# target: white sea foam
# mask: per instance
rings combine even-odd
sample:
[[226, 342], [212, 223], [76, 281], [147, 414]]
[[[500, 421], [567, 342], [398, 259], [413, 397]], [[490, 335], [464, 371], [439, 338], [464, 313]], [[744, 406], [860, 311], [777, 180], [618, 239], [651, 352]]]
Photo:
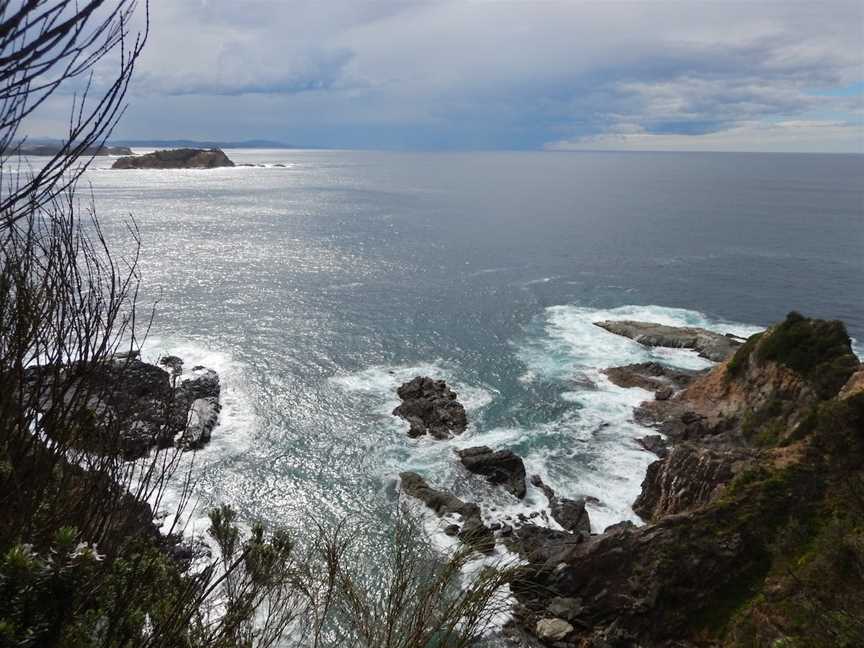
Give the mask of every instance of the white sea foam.
[[[576, 415], [561, 421], [552, 433], [558, 435], [557, 448], [550, 449], [545, 443], [543, 452], [526, 456], [526, 464], [560, 493], [567, 496], [589, 496], [599, 499], [599, 504], [589, 503], [593, 531], [601, 531], [606, 526], [621, 520], [640, 522], [630, 506], [638, 495], [646, 467], [655, 457], [641, 449], [634, 440], [651, 432], [633, 420], [633, 408], [652, 394], [640, 389], [625, 389], [612, 384], [602, 372], [604, 368], [654, 360], [682, 368], [701, 369], [713, 365], [690, 350], [680, 349], [649, 348], [595, 326], [594, 322], [605, 320], [641, 320], [676, 326], [696, 326], [719, 332], [747, 336], [759, 331], [758, 327], [712, 319], [696, 311], [655, 306], [626, 306], [610, 309], [598, 309], [575, 306], [555, 306], [546, 310], [542, 332], [517, 344], [517, 352], [529, 369], [527, 374], [532, 380], [543, 379], [558, 381], [565, 385], [578, 376], [576, 389], [562, 389], [561, 398], [577, 406]], [[577, 456], [586, 464], [574, 469], [566, 465]], [[596, 388], [587, 390], [582, 384], [587, 377]], [[568, 453], [567, 447], [576, 449]]]
[[[174, 481], [166, 491], [160, 507], [166, 516], [162, 528], [170, 528], [180, 501], [182, 476], [191, 471], [194, 478], [220, 463], [230, 462], [232, 458], [243, 455], [251, 445], [258, 422], [244, 377], [245, 367], [226, 352], [213, 350], [187, 340], [150, 337], [142, 349], [142, 359], [155, 364], [161, 356], [174, 355], [183, 359], [183, 377], [189, 377], [193, 368], [199, 365], [215, 370], [220, 377], [220, 400], [221, 408], [217, 424], [212, 433], [211, 439], [200, 451], [183, 453]], [[187, 535], [202, 534], [210, 524], [206, 514], [206, 506], [194, 506], [183, 511], [183, 517], [177, 524]], [[192, 505], [204, 499], [205, 504], [210, 504], [208, 494], [198, 491], [193, 493]]]

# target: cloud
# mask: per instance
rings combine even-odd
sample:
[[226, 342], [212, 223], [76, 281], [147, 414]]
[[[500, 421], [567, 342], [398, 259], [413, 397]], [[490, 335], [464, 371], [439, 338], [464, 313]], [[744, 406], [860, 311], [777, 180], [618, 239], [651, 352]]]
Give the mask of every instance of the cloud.
[[585, 136], [574, 140], [565, 140], [546, 145], [548, 150], [619, 150], [640, 151], [804, 152], [864, 153], [864, 129], [861, 124], [826, 121], [786, 121], [774, 123], [752, 121], [738, 123], [717, 131], [695, 135], [672, 133], [659, 134], [647, 132], [637, 124], [620, 124], [602, 134]]
[[[446, 0], [357, 2], [353, 0], [245, 0], [161, 0], [151, 3], [151, 37], [130, 94], [131, 108], [117, 134], [128, 137], [193, 136], [214, 139], [277, 138], [300, 143], [355, 147], [442, 148], [536, 148], [589, 138], [616, 137], [625, 123], [639, 128], [644, 135], [702, 137], [743, 128], [744, 124], [808, 122], [844, 122], [853, 136], [862, 111], [862, 92], [834, 93], [864, 80], [864, 9], [858, 1], [818, 0], [790, 3], [756, 0], [738, 2], [658, 0], [583, 2], [572, 0]], [[825, 147], [837, 147], [832, 134]]]

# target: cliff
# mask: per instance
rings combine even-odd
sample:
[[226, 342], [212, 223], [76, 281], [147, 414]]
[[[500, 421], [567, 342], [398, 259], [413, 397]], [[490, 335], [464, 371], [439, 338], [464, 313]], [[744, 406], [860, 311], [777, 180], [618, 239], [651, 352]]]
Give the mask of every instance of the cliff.
[[170, 150], [161, 150], [137, 156], [122, 157], [114, 162], [111, 169], [204, 169], [236, 166], [221, 149], [172, 149]]
[[[524, 568], [512, 588], [518, 600], [516, 628], [554, 646], [864, 646], [864, 375], [841, 322], [813, 320], [791, 312], [786, 320], [738, 345], [732, 356], [667, 399], [644, 402], [637, 415], [659, 427], [674, 444], [668, 455], [650, 466], [634, 509], [650, 523], [641, 527], [620, 527], [577, 543], [557, 544]], [[579, 602], [562, 616], [561, 600]]]

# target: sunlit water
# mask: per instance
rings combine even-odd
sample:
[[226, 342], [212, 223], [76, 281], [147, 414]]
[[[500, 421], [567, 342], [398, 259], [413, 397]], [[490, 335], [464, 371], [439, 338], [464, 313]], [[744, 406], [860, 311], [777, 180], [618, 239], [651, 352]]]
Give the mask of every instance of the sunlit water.
[[[594, 531], [623, 519], [637, 520], [630, 507], [652, 457], [634, 442], [647, 432], [632, 421], [632, 408], [649, 393], [616, 388], [600, 372], [601, 368], [653, 359], [697, 369], [709, 364], [688, 351], [650, 350], [591, 325], [599, 319], [624, 318], [703, 326], [746, 336], [794, 309], [816, 316], [844, 319], [854, 337], [864, 337], [861, 279], [864, 275], [864, 163], [860, 157], [667, 154], [412, 154], [276, 150], [227, 152], [237, 162], [265, 163], [268, 167], [177, 171], [112, 171], [104, 158], [89, 175], [100, 215], [112, 240], [123, 241], [122, 221], [133, 214], [142, 235], [143, 306], [159, 302], [146, 354], [173, 353], [216, 369], [222, 375], [224, 410], [211, 444], [199, 454], [197, 495], [202, 508], [219, 501], [232, 503], [246, 519], [300, 526], [311, 516], [329, 521], [349, 516], [386, 523], [396, 508], [398, 472], [416, 469], [432, 483], [481, 504], [491, 519], [543, 509], [546, 500], [532, 487], [523, 503], [463, 471], [452, 450], [482, 443], [523, 455], [528, 468], [564, 495], [597, 497], [590, 509]], [[450, 442], [407, 438], [405, 424], [391, 416], [397, 385], [421, 373], [452, 382], [468, 410], [470, 430]], [[427, 525], [434, 536], [444, 523], [430, 519]]]

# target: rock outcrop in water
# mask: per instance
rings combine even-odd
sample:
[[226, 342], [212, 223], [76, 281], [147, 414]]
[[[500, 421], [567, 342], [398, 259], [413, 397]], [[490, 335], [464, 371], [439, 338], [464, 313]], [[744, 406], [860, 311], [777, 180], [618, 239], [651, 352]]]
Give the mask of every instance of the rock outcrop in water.
[[490, 483], [502, 485], [517, 498], [522, 499], [526, 494], [525, 469], [523, 459], [509, 450], [494, 451], [486, 446], [478, 446], [456, 451], [463, 465], [471, 472], [485, 476]]
[[422, 376], [418, 376], [400, 386], [397, 391], [398, 396], [402, 399], [402, 403], [393, 410], [393, 414], [406, 420], [410, 425], [408, 436], [417, 437], [427, 434], [437, 439], [446, 439], [455, 434], [461, 434], [467, 428], [467, 417], [463, 405], [458, 402], [456, 393], [448, 387], [444, 381]]
[[595, 322], [595, 325], [615, 334], [630, 338], [646, 346], [693, 349], [701, 356], [719, 363], [731, 356], [742, 343], [741, 338], [729, 334], [725, 335], [697, 327], [677, 327], [647, 322], [622, 320]]
[[560, 526], [568, 532], [589, 534], [591, 530], [590, 518], [586, 506], [586, 500], [582, 498], [574, 500], [557, 496], [553, 489], [544, 483], [538, 475], [533, 475], [530, 482], [543, 492], [549, 503], [552, 516]]
[[448, 492], [432, 488], [419, 474], [412, 472], [402, 472], [400, 476], [401, 489], [406, 494], [421, 501], [439, 516], [455, 514], [461, 517], [462, 527], [453, 531], [463, 542], [484, 553], [493, 551], [495, 543], [493, 532], [483, 523], [479, 506], [473, 503], [463, 501]]
[[[842, 324], [804, 318], [793, 313], [783, 322], [750, 339], [733, 356], [668, 400], [644, 402], [641, 411], [676, 442], [668, 456], [651, 465], [635, 508], [650, 522], [645, 526], [615, 525], [603, 534], [568, 543], [554, 537], [533, 551], [533, 559], [511, 586], [519, 602], [515, 615], [518, 626], [550, 645], [592, 647], [763, 645], [810, 645], [817, 635], [825, 645], [858, 645], [864, 631], [849, 620], [864, 618], [864, 571], [849, 568], [849, 559], [863, 565], [864, 506], [853, 484], [864, 484], [864, 376]], [[562, 618], [561, 600], [578, 602], [567, 619]], [[831, 615], [832, 625], [826, 628], [825, 617]], [[840, 545], [845, 559], [837, 560]]]
[[114, 162], [111, 169], [208, 169], [222, 167], [234, 167], [234, 164], [221, 149], [172, 149], [168, 150], [160, 150], [150, 153], [136, 156], [122, 157]]

